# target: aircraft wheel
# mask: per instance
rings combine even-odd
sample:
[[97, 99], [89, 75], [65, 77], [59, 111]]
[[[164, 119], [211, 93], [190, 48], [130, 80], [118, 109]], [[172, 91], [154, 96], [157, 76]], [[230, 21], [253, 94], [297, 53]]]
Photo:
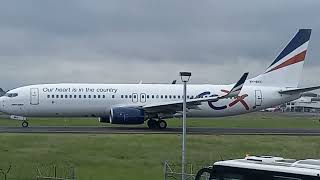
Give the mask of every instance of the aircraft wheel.
[[168, 126], [167, 125], [166, 121], [163, 120], [159, 120], [158, 122], [158, 126], [160, 129], [164, 129]]
[[157, 127], [157, 121], [153, 119], [149, 119], [151, 120], [148, 120], [147, 124], [150, 129], [156, 129]]
[[23, 121], [22, 123], [22, 127], [26, 128], [27, 126], [28, 128], [29, 124], [27, 121]]

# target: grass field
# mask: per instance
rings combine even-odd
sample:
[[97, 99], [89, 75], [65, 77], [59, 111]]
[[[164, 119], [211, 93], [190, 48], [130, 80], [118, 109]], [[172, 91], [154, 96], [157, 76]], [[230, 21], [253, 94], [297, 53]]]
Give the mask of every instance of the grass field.
[[[108, 179], [115, 180], [130, 179], [134, 180], [149, 179], [153, 179], [158, 180], [163, 179], [163, 161], [168, 160], [176, 163], [180, 163], [181, 143], [181, 139], [180, 135], [127, 135], [123, 134], [119, 135], [114, 135], [48, 134], [0, 134], [0, 169], [6, 169], [11, 163], [13, 166], [9, 174], [12, 180], [23, 179], [32, 179], [30, 175], [35, 175], [35, 166], [51, 165], [55, 164], [59, 167], [72, 166], [76, 167], [76, 172], [78, 180], [87, 180]], [[226, 136], [188, 135], [187, 150], [187, 160], [196, 165], [208, 165], [222, 157], [226, 159], [243, 157], [247, 154], [284, 156], [291, 158], [320, 158], [320, 137], [278, 136]], [[223, 118], [209, 119], [188, 119], [188, 127], [207, 127], [282, 128], [320, 128], [318, 117], [299, 117], [276, 115], [268, 113], [256, 113], [247, 115]], [[64, 118], [56, 119], [32, 118], [30, 121], [31, 125], [36, 126], [40, 125], [49, 126], [103, 126], [95, 119]], [[0, 126], [20, 126], [20, 122], [12, 120], [0, 119]], [[175, 127], [180, 126], [180, 119], [167, 120], [170, 127]], [[0, 180], [2, 177], [0, 173]]]
[[[8, 167], [8, 164], [12, 164], [11, 177], [24, 177], [20, 179], [27, 179], [35, 171], [34, 166], [40, 164], [75, 165], [76, 169], [76, 173], [79, 180], [86, 180], [109, 179], [116, 180], [129, 179], [133, 180], [150, 179], [158, 180], [163, 179], [162, 172], [162, 163], [165, 159], [174, 162], [180, 162], [180, 157], [181, 137], [178, 135], [90, 135], [52, 134], [1, 134], [0, 139], [1, 144], [0, 155], [0, 169]], [[320, 137], [270, 136], [206, 136], [188, 135], [187, 152], [187, 160], [197, 165], [206, 165], [220, 159], [220, 154], [224, 159], [244, 157], [247, 154], [257, 154], [264, 155], [268, 154], [293, 158], [320, 158]]]
[[[189, 127], [227, 127], [260, 128], [320, 128], [320, 123], [319, 121], [320, 117], [316, 116], [294, 116], [282, 115], [278, 113], [260, 113], [254, 113], [238, 116], [218, 118], [206, 118], [200, 119], [192, 118], [188, 118], [187, 123]], [[30, 126], [95, 126], [120, 126], [116, 125], [105, 124], [99, 123], [97, 118], [30, 118], [29, 120]], [[0, 126], [22, 126], [20, 121], [2, 118], [0, 118]], [[181, 127], [181, 119], [167, 119], [168, 127]], [[147, 125], [137, 125], [142, 127]]]

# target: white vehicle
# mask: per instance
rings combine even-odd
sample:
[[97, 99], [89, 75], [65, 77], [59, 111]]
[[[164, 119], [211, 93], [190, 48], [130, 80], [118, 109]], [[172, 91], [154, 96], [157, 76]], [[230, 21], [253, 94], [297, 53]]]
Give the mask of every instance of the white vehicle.
[[295, 159], [285, 159], [281, 157], [263, 156], [248, 156], [243, 159], [227, 160], [223, 161], [215, 162], [213, 166], [199, 170], [196, 176], [196, 180], [204, 179], [209, 180], [275, 180], [320, 180], [320, 159], [293, 160]]
[[[62, 84], [44, 84], [25, 86], [11, 90], [2, 97], [0, 97], [0, 111], [12, 115], [13, 119], [22, 120], [22, 126], [27, 127], [28, 123], [25, 117], [99, 117], [100, 122], [116, 124], [143, 124], [146, 120], [149, 128], [166, 128], [167, 124], [164, 119], [173, 117], [181, 114], [183, 99], [182, 95], [183, 91], [182, 84], [87, 84], [66, 83]], [[257, 111], [282, 104], [299, 98], [303, 92], [314, 90], [320, 88], [320, 86], [305, 88], [298, 88], [299, 79], [302, 71], [306, 53], [311, 33], [311, 29], [300, 29], [294, 37], [284, 49], [276, 58], [263, 74], [251, 79], [246, 80], [248, 73], [244, 74], [237, 83], [229, 85], [211, 85], [207, 84], [199, 85], [188, 85], [187, 92], [187, 106], [188, 110], [187, 115], [190, 117], [210, 117], [229, 116], [242, 114]]]

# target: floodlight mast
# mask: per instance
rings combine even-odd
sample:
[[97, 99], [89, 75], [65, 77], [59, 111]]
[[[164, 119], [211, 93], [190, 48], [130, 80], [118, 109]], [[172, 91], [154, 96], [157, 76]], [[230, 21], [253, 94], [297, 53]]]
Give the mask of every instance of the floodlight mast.
[[190, 79], [191, 75], [191, 72], [180, 72], [181, 79], [183, 83], [183, 127], [182, 144], [182, 173], [181, 171], [182, 176], [182, 180], [183, 180], [187, 179], [185, 177], [185, 155], [186, 137], [186, 108], [187, 92], [186, 93], [187, 87], [187, 83]]

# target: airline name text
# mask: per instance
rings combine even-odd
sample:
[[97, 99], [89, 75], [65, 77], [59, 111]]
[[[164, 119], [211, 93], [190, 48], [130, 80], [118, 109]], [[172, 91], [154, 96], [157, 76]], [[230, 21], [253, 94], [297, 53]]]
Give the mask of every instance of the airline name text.
[[118, 89], [112, 88], [74, 88], [68, 87], [70, 88], [42, 88], [43, 92], [47, 92], [52, 93], [52, 92], [63, 93], [83, 93], [88, 92], [95, 93], [115, 93], [119, 90]]

